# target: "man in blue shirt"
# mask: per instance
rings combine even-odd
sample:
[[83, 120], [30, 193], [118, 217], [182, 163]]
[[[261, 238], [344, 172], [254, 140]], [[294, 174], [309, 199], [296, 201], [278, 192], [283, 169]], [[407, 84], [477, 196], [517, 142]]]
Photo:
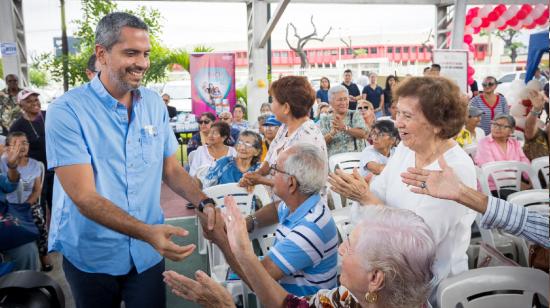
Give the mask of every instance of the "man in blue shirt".
[[377, 74], [372, 72], [369, 76], [370, 83], [363, 88], [362, 94], [363, 98], [371, 102], [375, 110], [374, 110], [377, 118], [382, 116], [384, 113], [384, 96], [383, 89], [377, 85]]
[[163, 224], [164, 219], [160, 204], [161, 180], [181, 196], [196, 205], [202, 220], [208, 216], [208, 228], [213, 228], [215, 216], [213, 201], [205, 196], [176, 160], [177, 141], [169, 125], [169, 116], [161, 98], [155, 93], [139, 86], [149, 64], [150, 43], [146, 24], [138, 18], [126, 13], [113, 13], [102, 18], [97, 27], [95, 53], [102, 70], [91, 82], [68, 92], [50, 105], [46, 122], [47, 153], [48, 165], [56, 174], [49, 242], [49, 249], [61, 252], [64, 256], [63, 268], [73, 294], [77, 307], [119, 307], [122, 300], [126, 307], [165, 307], [165, 292], [161, 274], [164, 269], [164, 257], [177, 261], [182, 260], [193, 252], [195, 245], [179, 246], [171, 241], [171, 236], [187, 236], [187, 230]]

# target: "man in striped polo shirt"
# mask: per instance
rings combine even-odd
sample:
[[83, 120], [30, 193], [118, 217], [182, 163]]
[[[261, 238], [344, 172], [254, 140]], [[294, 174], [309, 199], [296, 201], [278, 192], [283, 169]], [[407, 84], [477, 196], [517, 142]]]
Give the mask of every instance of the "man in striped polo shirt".
[[[276, 242], [263, 259], [262, 264], [274, 279], [279, 281], [282, 286], [290, 293], [300, 296], [312, 295], [321, 289], [328, 289], [336, 287], [338, 238], [336, 225], [325, 201], [320, 195], [320, 191], [325, 185], [328, 172], [327, 163], [320, 152], [315, 146], [308, 144], [298, 144], [287, 149], [278, 156], [277, 163], [269, 167], [274, 181], [273, 192], [282, 200], [278, 205], [273, 203], [263, 207], [254, 214], [247, 217], [247, 227], [250, 232], [259, 227], [272, 225], [278, 223]], [[222, 251], [229, 265], [244, 281], [248, 281], [230, 249], [225, 232], [217, 227], [213, 234], [206, 234]]]

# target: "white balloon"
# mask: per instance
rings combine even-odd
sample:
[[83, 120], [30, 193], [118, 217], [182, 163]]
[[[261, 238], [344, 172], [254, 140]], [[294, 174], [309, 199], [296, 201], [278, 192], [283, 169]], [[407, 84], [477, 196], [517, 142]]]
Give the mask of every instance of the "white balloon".
[[502, 17], [498, 19], [495, 23], [497, 27], [501, 27], [505, 25], [506, 24], [506, 20], [505, 22], [504, 17], [503, 19]]
[[526, 25], [531, 25], [533, 22], [534, 21], [532, 17], [531, 16], [527, 16], [523, 21], [523, 24]]
[[491, 22], [487, 28], [485, 29], [490, 32], [496, 29], [496, 24], [497, 23], [493, 22], [492, 23]]
[[474, 53], [470, 51], [468, 51], [468, 61], [471, 61], [473, 64], [474, 58]]
[[517, 31], [521, 29], [523, 25], [522, 24], [518, 22], [518, 23], [517, 25], [512, 27], [512, 29], [516, 30]]
[[540, 17], [544, 12], [547, 9], [545, 5], [541, 3], [537, 4], [536, 4], [533, 9], [531, 14], [533, 19], [536, 19]]
[[473, 19], [471, 23], [472, 27], [475, 27], [476, 28], [481, 26], [482, 22], [482, 21], [480, 17], [477, 17]]
[[472, 27], [468, 26], [467, 26], [464, 31], [464, 35], [469, 34], [469, 35], [473, 35], [473, 31], [474, 32]]
[[513, 16], [515, 16], [520, 9], [520, 7], [516, 5], [512, 5], [507, 9], [511, 11]]
[[491, 12], [493, 8], [492, 5], [484, 5], [479, 11], [479, 16], [481, 17], [485, 17]]

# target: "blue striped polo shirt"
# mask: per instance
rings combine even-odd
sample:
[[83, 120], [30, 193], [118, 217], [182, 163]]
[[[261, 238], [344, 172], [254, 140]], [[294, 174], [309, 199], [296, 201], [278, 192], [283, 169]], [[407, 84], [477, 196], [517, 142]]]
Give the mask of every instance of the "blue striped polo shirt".
[[314, 294], [321, 289], [330, 289], [337, 286], [337, 278], [338, 238], [336, 226], [329, 209], [324, 200], [318, 193], [310, 197], [292, 213], [283, 201], [278, 208], [279, 225], [277, 229], [276, 244], [270, 249], [268, 256], [286, 275], [279, 282], [284, 289], [290, 293], [299, 296], [305, 296]]
[[487, 136], [491, 133], [491, 122], [497, 114], [509, 114], [509, 109], [508, 104], [505, 98], [502, 94], [497, 93], [497, 99], [496, 104], [491, 108], [481, 94], [474, 97], [470, 100], [470, 105], [476, 107], [480, 109], [484, 112], [481, 116], [481, 120], [479, 125], [484, 131]]

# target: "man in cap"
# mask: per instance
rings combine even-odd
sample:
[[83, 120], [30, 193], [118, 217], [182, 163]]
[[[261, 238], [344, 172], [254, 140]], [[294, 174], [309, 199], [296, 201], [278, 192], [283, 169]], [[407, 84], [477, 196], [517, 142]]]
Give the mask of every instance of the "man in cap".
[[0, 124], [2, 128], [2, 134], [7, 134], [9, 128], [14, 120], [20, 116], [20, 109], [17, 103], [17, 94], [23, 89], [19, 88], [18, 77], [14, 74], [8, 74], [5, 78], [7, 87], [0, 92]]
[[265, 121], [263, 125], [264, 134], [264, 138], [262, 144], [262, 154], [261, 161], [264, 161], [266, 155], [269, 149], [269, 147], [271, 143], [277, 134], [279, 127], [283, 124], [279, 121], [278, 121], [274, 115], [269, 115]]
[[459, 144], [463, 147], [471, 145], [477, 145], [478, 141], [485, 136], [483, 129], [478, 126], [481, 120], [482, 110], [474, 106], [470, 106], [468, 110], [468, 117], [466, 121], [465, 126], [460, 132], [455, 139]]

